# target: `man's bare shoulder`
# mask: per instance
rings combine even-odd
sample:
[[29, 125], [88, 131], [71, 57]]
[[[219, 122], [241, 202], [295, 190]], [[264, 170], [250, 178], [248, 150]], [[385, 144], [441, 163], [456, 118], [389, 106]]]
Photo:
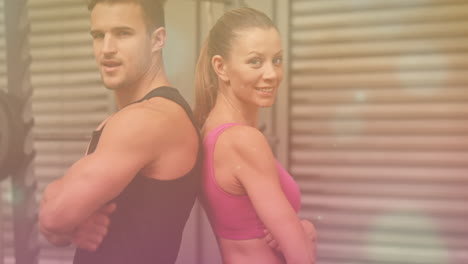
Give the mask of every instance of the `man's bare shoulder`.
[[157, 109], [152, 109], [143, 105], [136, 104], [134, 105], [130, 105], [120, 110], [111, 117], [108, 120], [105, 126], [106, 130], [110, 130], [114, 128], [121, 133], [127, 130], [131, 131], [140, 130], [156, 130], [156, 128], [161, 128], [161, 124], [167, 123], [169, 118], [163, 112], [155, 110]]
[[107, 153], [110, 151], [124, 151], [136, 153], [150, 152], [151, 146], [161, 143], [164, 135], [164, 129], [160, 129], [165, 121], [163, 115], [154, 111], [150, 111], [141, 107], [126, 107], [111, 116], [105, 124], [96, 149], [96, 152], [104, 151]]
[[167, 99], [157, 97], [140, 103], [129, 105], [119, 111], [110, 118], [106, 125], [106, 129], [120, 133], [131, 133], [146, 140], [145, 135], [149, 136], [152, 143], [160, 143], [165, 140], [168, 141], [182, 137], [186, 137], [189, 130], [195, 131], [195, 128], [184, 109], [176, 103]]

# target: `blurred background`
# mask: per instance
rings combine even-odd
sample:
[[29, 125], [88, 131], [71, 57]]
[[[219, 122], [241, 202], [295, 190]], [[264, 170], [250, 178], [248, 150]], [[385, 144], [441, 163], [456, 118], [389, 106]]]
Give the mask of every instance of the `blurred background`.
[[[193, 102], [193, 74], [199, 48], [213, 22], [226, 10], [245, 5], [261, 10], [273, 18], [282, 35], [286, 59], [286, 74], [275, 106], [262, 112], [261, 125], [278, 159], [294, 176], [302, 189], [301, 217], [311, 220], [318, 229], [318, 264], [462, 264], [468, 262], [468, 0], [168, 0], [166, 7], [168, 41], [164, 53], [166, 67], [171, 81], [189, 101]], [[109, 114], [116, 110], [113, 96], [103, 87], [94, 61], [89, 26], [89, 16], [84, 0], [0, 0], [0, 210], [0, 263], [71, 264], [73, 248], [53, 248], [39, 235], [36, 227], [38, 202], [46, 185], [63, 174], [69, 166], [83, 155], [92, 130]], [[177, 264], [221, 264], [218, 249], [203, 211], [196, 204], [186, 228]]]

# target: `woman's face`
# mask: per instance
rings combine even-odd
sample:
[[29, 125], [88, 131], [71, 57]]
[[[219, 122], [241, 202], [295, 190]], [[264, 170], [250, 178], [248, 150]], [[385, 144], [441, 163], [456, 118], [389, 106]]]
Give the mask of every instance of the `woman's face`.
[[274, 102], [276, 93], [283, 77], [283, 53], [281, 41], [279, 34], [274, 27], [266, 29], [262, 28], [251, 28], [243, 30], [237, 33], [236, 37], [231, 46], [231, 51], [225, 63], [226, 73], [231, 91], [227, 91], [237, 99], [235, 100], [240, 100], [243, 105], [263, 107], [270, 107]]

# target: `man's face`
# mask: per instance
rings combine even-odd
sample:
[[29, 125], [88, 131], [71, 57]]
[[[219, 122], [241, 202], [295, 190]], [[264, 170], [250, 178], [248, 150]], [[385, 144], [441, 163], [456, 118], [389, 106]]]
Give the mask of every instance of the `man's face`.
[[94, 54], [99, 68], [104, 85], [110, 89], [117, 89], [130, 86], [135, 85], [142, 79], [151, 66], [152, 62], [151, 57], [151, 39], [148, 33], [144, 19], [144, 15], [140, 5], [125, 2], [123, 3], [98, 3], [91, 12], [91, 35], [93, 39]]

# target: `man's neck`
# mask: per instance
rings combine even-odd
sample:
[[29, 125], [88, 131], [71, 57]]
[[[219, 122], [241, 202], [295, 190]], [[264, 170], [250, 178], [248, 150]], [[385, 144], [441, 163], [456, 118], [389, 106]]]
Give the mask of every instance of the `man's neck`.
[[160, 67], [155, 71], [154, 71], [142, 77], [139, 81], [132, 84], [126, 87], [123, 87], [114, 91], [118, 108], [120, 109], [126, 106], [131, 103], [136, 101], [142, 98], [152, 90], [159, 87], [164, 86], [170, 86], [168, 79], [163, 68], [164, 67]]

